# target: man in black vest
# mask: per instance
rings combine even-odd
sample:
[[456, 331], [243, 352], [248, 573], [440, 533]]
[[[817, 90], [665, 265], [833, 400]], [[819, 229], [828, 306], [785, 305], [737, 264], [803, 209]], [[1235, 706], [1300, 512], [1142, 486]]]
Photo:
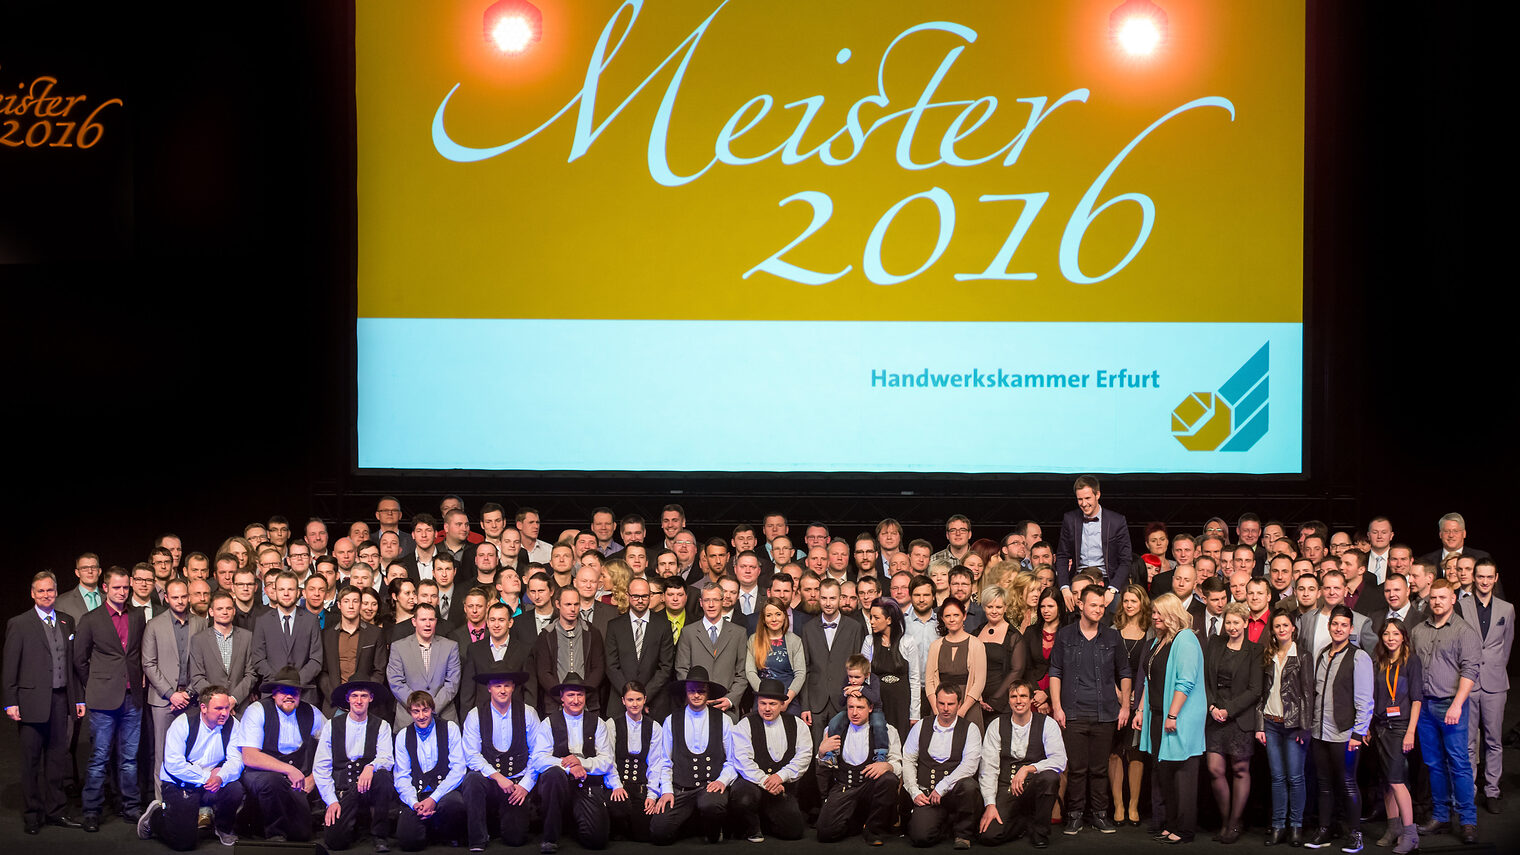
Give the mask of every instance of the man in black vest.
[[315, 707], [300, 700], [301, 692], [314, 690], [294, 667], [287, 667], [267, 679], [257, 690], [264, 698], [246, 709], [233, 742], [242, 752], [244, 789], [257, 801], [265, 826], [265, 838], [274, 842], [310, 840], [312, 831], [309, 796], [316, 787], [312, 772], [318, 736], [322, 733], [324, 718]]
[[347, 712], [325, 722], [317, 747], [313, 770], [317, 789], [326, 806], [324, 842], [329, 850], [345, 850], [353, 844], [359, 811], [368, 808], [371, 835], [375, 852], [388, 852], [392, 806], [395, 796], [391, 770], [393, 765], [391, 726], [379, 715], [370, 715], [370, 705], [386, 691], [386, 686], [370, 681], [349, 681], [335, 689], [330, 702], [336, 708]]
[[223, 846], [235, 846], [237, 842], [233, 829], [235, 815], [242, 802], [244, 791], [240, 778], [242, 767], [240, 752], [230, 749], [230, 737], [237, 724], [232, 717], [233, 700], [227, 687], [213, 685], [200, 692], [198, 710], [175, 717], [166, 732], [164, 759], [159, 772], [163, 798], [150, 804], [138, 822], [137, 831], [141, 840], [157, 836], [175, 851], [191, 851], [198, 845], [198, 819], [201, 808], [213, 810], [215, 832]]
[[396, 735], [394, 749], [394, 784], [402, 805], [395, 836], [404, 851], [422, 850], [430, 840], [454, 842], [462, 839], [467, 826], [467, 818], [474, 805], [467, 802], [461, 786], [468, 771], [461, 730], [454, 722], [435, 717], [435, 701], [429, 693], [417, 690], [408, 697], [408, 705], [413, 722]]
[[0, 701], [10, 719], [18, 722], [21, 748], [21, 786], [25, 812], [24, 827], [27, 834], [37, 834], [43, 822], [78, 829], [79, 822], [67, 816], [63, 777], [69, 765], [69, 720], [82, 717], [86, 706], [74, 666], [73, 643], [75, 632], [74, 618], [55, 608], [58, 584], [52, 573], [43, 570], [32, 578], [31, 595], [34, 605], [7, 623], [4, 648], [3, 680], [0, 684]]
[[[819, 757], [837, 751], [839, 764], [828, 787], [817, 821], [817, 839], [823, 843], [841, 840], [859, 830], [868, 845], [881, 846], [892, 825], [897, 806], [897, 795], [902, 769], [902, 755], [899, 735], [894, 727], [886, 725], [887, 745], [875, 744], [869, 718], [874, 705], [871, 698], [863, 694], [847, 696], [845, 709], [849, 723], [842, 735], [827, 735], [818, 745]], [[871, 762], [871, 757], [884, 748], [887, 752], [887, 761]]]
[[726, 750], [730, 728], [730, 718], [711, 704], [724, 699], [730, 687], [709, 680], [706, 667], [698, 665], [690, 668], [685, 679], [674, 685], [684, 693], [686, 703], [665, 720], [663, 738], [665, 754], [670, 758], [668, 777], [660, 782], [661, 796], [655, 805], [655, 815], [650, 825], [651, 840], [656, 844], [668, 845], [679, 839], [683, 828], [693, 816], [699, 816], [704, 834], [709, 842], [719, 842], [728, 809], [728, 787], [737, 776]]
[[468, 814], [468, 841], [472, 851], [482, 851], [488, 840], [488, 817], [493, 810], [498, 817], [501, 837], [506, 846], [519, 847], [527, 842], [530, 812], [526, 802], [537, 778], [530, 768], [530, 734], [539, 722], [538, 716], [519, 693], [529, 676], [522, 672], [486, 671], [475, 675], [476, 682], [487, 687], [487, 696], [466, 715], [463, 736], [467, 764], [474, 773], [465, 775], [466, 798], [479, 807]]
[[981, 751], [981, 732], [977, 725], [956, 715], [963, 700], [963, 689], [957, 685], [940, 685], [935, 698], [936, 718], [921, 720], [911, 728], [903, 746], [903, 782], [906, 793], [914, 805], [907, 829], [908, 840], [916, 847], [934, 846], [943, 838], [947, 824], [953, 832], [955, 849], [969, 849], [976, 829], [977, 809], [981, 802], [977, 790], [976, 773]]
[[611, 828], [625, 838], [647, 843], [649, 839], [650, 818], [660, 797], [659, 781], [669, 776], [669, 759], [664, 753], [663, 729], [646, 708], [648, 692], [644, 684], [632, 680], [622, 685], [620, 700], [623, 712], [606, 721], [612, 731], [614, 765], [605, 778], [606, 787], [610, 790], [609, 820]]
[[812, 750], [811, 731], [796, 717], [783, 714], [789, 698], [787, 687], [777, 679], [765, 679], [760, 682], [756, 695], [756, 710], [733, 727], [731, 742], [737, 778], [732, 789], [731, 808], [737, 825], [749, 842], [763, 842], [766, 833], [784, 840], [801, 840], [806, 821], [795, 794], [795, 784], [811, 764]]
[[1046, 848], [1049, 843], [1049, 830], [1061, 774], [1066, 764], [1065, 750], [1059, 728], [1053, 719], [1032, 711], [1033, 685], [1026, 681], [1016, 681], [1009, 690], [1009, 713], [991, 723], [982, 741], [979, 787], [985, 806], [979, 826], [979, 841], [985, 845], [1000, 845], [1029, 833], [1034, 848]]
[[609, 821], [604, 794], [604, 777], [613, 767], [613, 752], [608, 730], [597, 717], [586, 715], [587, 696], [597, 690], [572, 671], [553, 690], [560, 709], [547, 715], [533, 731], [531, 768], [539, 775], [537, 787], [543, 819], [541, 854], [550, 855], [558, 851], [558, 843], [567, 813], [574, 815], [574, 835], [583, 848], [595, 850], [606, 848], [609, 831]]

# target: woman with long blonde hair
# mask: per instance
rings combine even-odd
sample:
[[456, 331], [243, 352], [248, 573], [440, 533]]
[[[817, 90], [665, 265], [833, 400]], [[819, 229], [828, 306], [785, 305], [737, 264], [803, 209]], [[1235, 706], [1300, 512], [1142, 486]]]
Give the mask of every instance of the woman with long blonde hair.
[[1141, 731], [1141, 748], [1154, 757], [1157, 794], [1163, 816], [1153, 816], [1152, 822], [1162, 821], [1155, 839], [1174, 844], [1192, 841], [1196, 824], [1198, 771], [1204, 748], [1204, 736], [1207, 717], [1207, 698], [1203, 683], [1203, 652], [1196, 634], [1191, 631], [1192, 618], [1179, 598], [1169, 592], [1153, 600], [1151, 617], [1155, 638], [1142, 665], [1141, 682], [1142, 701], [1132, 726]]

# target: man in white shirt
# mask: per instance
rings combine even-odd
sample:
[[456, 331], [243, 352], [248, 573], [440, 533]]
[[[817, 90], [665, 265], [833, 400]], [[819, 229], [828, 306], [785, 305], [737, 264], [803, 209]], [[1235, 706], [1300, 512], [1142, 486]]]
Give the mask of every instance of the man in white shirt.
[[520, 693], [529, 676], [521, 672], [493, 671], [475, 674], [476, 682], [487, 687], [488, 700], [467, 712], [463, 732], [466, 762], [472, 773], [466, 775], [467, 798], [480, 806], [468, 815], [468, 841], [472, 851], [482, 851], [488, 840], [488, 811], [497, 811], [502, 839], [507, 846], [518, 847], [526, 844], [531, 813], [526, 801], [537, 779], [530, 767], [530, 734], [540, 721], [537, 714]]
[[541, 853], [551, 855], [556, 852], [567, 812], [573, 816], [574, 836], [583, 848], [597, 850], [606, 848], [609, 832], [609, 817], [603, 796], [605, 775], [613, 768], [613, 750], [608, 728], [595, 716], [586, 714], [586, 695], [597, 690], [572, 671], [552, 691], [557, 695], [559, 709], [548, 714], [533, 731], [531, 768], [538, 774], [538, 788], [543, 821]]
[[736, 824], [749, 842], [762, 842], [767, 834], [785, 840], [801, 839], [806, 822], [797, 800], [795, 784], [809, 767], [812, 755], [811, 732], [798, 718], [783, 713], [789, 698], [787, 686], [775, 679], [763, 679], [756, 692], [755, 712], [740, 721], [732, 730], [730, 742], [738, 777], [733, 785], [730, 810], [734, 813]]
[[191, 851], [198, 845], [198, 816], [202, 806], [213, 810], [213, 825], [221, 845], [235, 847], [234, 820], [243, 799], [241, 752], [230, 749], [230, 737], [237, 724], [232, 717], [233, 700], [225, 686], [210, 686], [200, 693], [199, 715], [189, 714], [177, 717], [168, 727], [163, 761], [158, 774], [162, 784], [162, 799], [151, 803], [137, 823], [138, 838], [147, 839], [157, 836], [175, 851]]
[[302, 691], [311, 691], [314, 687], [304, 682], [295, 668], [287, 666], [260, 685], [258, 692], [264, 698], [246, 709], [233, 739], [233, 746], [241, 750], [244, 767], [244, 787], [250, 797], [257, 799], [265, 826], [265, 838], [275, 842], [287, 840], [306, 841], [312, 836], [309, 796], [315, 787], [313, 766], [316, 743], [323, 727], [323, 716], [317, 708], [300, 700]]
[[660, 797], [656, 804], [650, 830], [651, 839], [655, 844], [667, 845], [678, 840], [682, 828], [691, 817], [698, 816], [708, 842], [713, 843], [720, 841], [728, 810], [728, 788], [738, 776], [727, 749], [731, 720], [716, 706], [710, 705], [709, 698], [720, 702], [729, 687], [710, 681], [705, 666], [691, 666], [678, 684], [687, 702], [665, 720], [663, 730], [663, 750], [670, 761], [667, 774], [659, 783]]
[[[840, 841], [859, 830], [869, 846], [881, 846], [891, 829], [897, 806], [897, 793], [902, 772], [902, 756], [900, 738], [894, 726], [886, 725], [887, 745], [873, 744], [873, 728], [868, 724], [873, 703], [862, 693], [849, 696], [846, 701], [847, 726], [843, 735], [828, 735], [819, 742], [818, 753], [819, 757], [838, 751], [839, 764], [827, 789], [817, 822], [817, 839], [822, 843]], [[888, 760], [872, 762], [870, 758], [885, 747]]]
[[469, 812], [479, 807], [473, 802], [467, 802], [461, 788], [468, 770], [461, 731], [456, 723], [434, 717], [435, 703], [430, 693], [420, 691], [411, 693], [407, 701], [413, 722], [395, 735], [393, 783], [402, 808], [396, 829], [396, 838], [405, 852], [425, 848], [430, 838], [436, 842], [458, 841], [464, 836]]
[[1049, 842], [1049, 829], [1062, 773], [1066, 766], [1066, 755], [1059, 727], [1053, 719], [1032, 711], [1033, 685], [1026, 681], [1016, 681], [1009, 690], [1009, 713], [990, 723], [982, 742], [979, 787], [985, 806], [979, 826], [979, 841], [985, 845], [1000, 845], [1029, 833], [1034, 848], [1045, 848]]
[[913, 724], [903, 746], [903, 786], [914, 806], [907, 828], [908, 840], [916, 847], [934, 846], [944, 837], [947, 825], [952, 830], [955, 849], [969, 849], [976, 830], [977, 808], [981, 803], [977, 788], [976, 773], [981, 752], [981, 732], [977, 725], [956, 715], [963, 700], [963, 689], [957, 685], [941, 685], [935, 697], [936, 716]]
[[353, 844], [359, 812], [367, 807], [375, 852], [388, 852], [391, 827], [391, 807], [396, 795], [392, 779], [393, 739], [390, 724], [377, 715], [370, 716], [370, 704], [387, 689], [382, 684], [366, 681], [352, 681], [337, 687], [331, 700], [333, 706], [346, 712], [327, 721], [318, 740], [313, 770], [316, 787], [326, 807], [324, 818], [326, 847], [331, 850], [345, 850]]

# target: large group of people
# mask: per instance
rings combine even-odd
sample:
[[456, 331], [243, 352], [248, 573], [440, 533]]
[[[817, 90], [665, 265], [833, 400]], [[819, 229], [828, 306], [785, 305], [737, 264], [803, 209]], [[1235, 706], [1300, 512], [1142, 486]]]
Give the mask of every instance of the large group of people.
[[[30, 578], [31, 606], [7, 624], [0, 703], [19, 727], [25, 832], [56, 826], [98, 832], [108, 803], [143, 836], [186, 851], [210, 836], [231, 847], [241, 836], [349, 848], [365, 836], [377, 852], [453, 842], [481, 852], [494, 840], [553, 853], [565, 838], [596, 850], [619, 838], [666, 844], [690, 838], [746, 840], [861, 837], [871, 846], [902, 834], [915, 846], [1030, 843], [1145, 824], [1159, 843], [1188, 844], [1202, 826], [1230, 845], [1260, 822], [1266, 845], [1362, 851], [1362, 822], [1386, 818], [1380, 845], [1406, 855], [1432, 834], [1477, 841], [1477, 803], [1499, 813], [1504, 709], [1515, 618], [1490, 555], [1468, 546], [1461, 516], [1441, 517], [1436, 550], [1418, 557], [1381, 516], [1359, 531], [1333, 531], [1323, 523], [1209, 519], [1197, 533], [1146, 525], [1135, 553], [1129, 521], [1103, 504], [1098, 479], [1083, 475], [1053, 543], [1037, 521], [1020, 522], [998, 540], [976, 539], [966, 515], [948, 516], [943, 545], [905, 537], [896, 519], [844, 534], [814, 521], [796, 538], [784, 512], [706, 539], [695, 537], [680, 505], [664, 505], [656, 522], [598, 507], [586, 526], [544, 539], [537, 510], [485, 503], [474, 521], [457, 496], [408, 520], [393, 497], [333, 537], [326, 520], [253, 522], [211, 551], [184, 551], [180, 537], [161, 535], [142, 563], [106, 566], [94, 552], [79, 555], [67, 593], [50, 570]], [[1270, 809], [1253, 809], [1252, 779], [1270, 783]]]

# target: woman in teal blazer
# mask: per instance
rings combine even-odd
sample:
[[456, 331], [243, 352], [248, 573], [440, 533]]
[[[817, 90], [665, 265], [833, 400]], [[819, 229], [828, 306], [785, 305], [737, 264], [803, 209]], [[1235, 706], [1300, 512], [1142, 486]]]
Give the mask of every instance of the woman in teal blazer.
[[1155, 758], [1152, 795], [1153, 817], [1165, 817], [1155, 839], [1174, 845], [1193, 841], [1197, 816], [1197, 784], [1200, 759], [1205, 749], [1207, 698], [1203, 678], [1203, 658], [1201, 645], [1191, 629], [1191, 616], [1177, 596], [1167, 593], [1152, 602], [1152, 619], [1157, 637], [1142, 661], [1141, 700], [1133, 726], [1141, 731], [1140, 747]]

